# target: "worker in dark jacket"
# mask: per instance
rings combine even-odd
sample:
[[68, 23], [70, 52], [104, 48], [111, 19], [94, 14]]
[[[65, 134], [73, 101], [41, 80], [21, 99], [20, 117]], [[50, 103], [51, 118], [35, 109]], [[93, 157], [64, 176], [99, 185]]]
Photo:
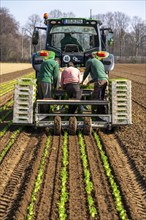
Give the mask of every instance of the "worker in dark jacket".
[[[51, 98], [52, 96], [51, 92], [52, 90], [51, 85], [53, 80], [53, 83], [54, 89], [56, 88], [57, 84], [59, 68], [58, 63], [54, 60], [55, 58], [55, 53], [51, 51], [49, 51], [49, 56], [45, 57], [42, 64], [41, 65], [39, 73], [37, 77], [38, 85], [38, 98], [41, 99]], [[43, 105], [41, 109], [39, 110], [44, 113], [50, 112], [49, 111], [49, 105]]]
[[[86, 64], [86, 66], [82, 82], [83, 83], [86, 78], [89, 74], [90, 73], [92, 80], [91, 80], [86, 84], [89, 85], [90, 83], [94, 83], [93, 99], [98, 100], [104, 100], [105, 96], [105, 92], [108, 81], [108, 76], [105, 71], [103, 63], [99, 60], [99, 57], [97, 57], [97, 52], [92, 52]], [[105, 112], [105, 106], [103, 105], [98, 105], [97, 108], [96, 113], [99, 114], [104, 114]], [[105, 52], [107, 57], [109, 54]]]
[[77, 39], [70, 35], [72, 34], [68, 33], [65, 33], [65, 35], [63, 39], [61, 41], [61, 50], [64, 51], [66, 45], [69, 44], [75, 44], [79, 47], [79, 51], [83, 51], [83, 49], [77, 40]]

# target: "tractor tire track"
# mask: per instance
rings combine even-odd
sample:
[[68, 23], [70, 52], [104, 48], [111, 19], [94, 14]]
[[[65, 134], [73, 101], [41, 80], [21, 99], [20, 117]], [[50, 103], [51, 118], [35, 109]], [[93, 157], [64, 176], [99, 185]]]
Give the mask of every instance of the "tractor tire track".
[[140, 179], [141, 179], [141, 183], [140, 184], [144, 186], [146, 182], [145, 162], [146, 160], [145, 142], [146, 138], [145, 136], [146, 128], [145, 124], [146, 120], [146, 118], [144, 117], [146, 113], [146, 111], [138, 105], [134, 103], [133, 104], [133, 124], [129, 126], [124, 126], [118, 127], [115, 131], [116, 138], [127, 154], [128, 156], [129, 154], [129, 159], [134, 165]]
[[10, 137], [12, 133], [9, 131], [5, 133], [4, 136], [1, 137], [0, 142], [0, 155], [1, 153], [4, 149], [6, 145], [7, 145], [10, 140]]
[[[0, 169], [1, 176], [0, 177], [0, 183], [1, 181], [0, 190], [1, 195], [2, 195], [6, 186], [13, 171], [19, 162], [19, 161], [23, 154], [30, 140], [30, 139], [26, 133], [22, 132], [19, 136], [16, 141], [12, 146], [7, 154], [7, 155], [2, 162]], [[24, 141], [25, 139], [25, 143]]]
[[[25, 151], [21, 157], [18, 159], [20, 159], [18, 163], [13, 172], [9, 178], [9, 180], [5, 188], [4, 193], [0, 196], [0, 213], [4, 212], [4, 216], [2, 215], [1, 214], [0, 218], [5, 219], [7, 218], [8, 213], [11, 209], [12, 203], [17, 198], [19, 190], [20, 190], [22, 179], [23, 179], [26, 168], [26, 164], [32, 159], [33, 151], [35, 150], [31, 147], [34, 145], [35, 147], [37, 143], [37, 139], [36, 137], [32, 137], [30, 141], [27, 144]], [[1, 207], [2, 204], [3, 207]], [[10, 219], [9, 216], [8, 219]]]

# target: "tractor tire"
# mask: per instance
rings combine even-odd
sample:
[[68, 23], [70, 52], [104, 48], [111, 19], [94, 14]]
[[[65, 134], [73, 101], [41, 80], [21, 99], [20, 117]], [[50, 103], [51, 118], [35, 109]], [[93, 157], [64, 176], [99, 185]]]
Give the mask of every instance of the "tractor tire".
[[77, 125], [77, 121], [76, 117], [70, 117], [69, 122], [69, 134], [72, 135], [76, 135]]
[[92, 119], [89, 117], [85, 117], [84, 119], [84, 123], [83, 132], [85, 135], [90, 135], [92, 132]]
[[54, 118], [54, 135], [60, 135], [61, 133], [61, 117], [57, 116]]

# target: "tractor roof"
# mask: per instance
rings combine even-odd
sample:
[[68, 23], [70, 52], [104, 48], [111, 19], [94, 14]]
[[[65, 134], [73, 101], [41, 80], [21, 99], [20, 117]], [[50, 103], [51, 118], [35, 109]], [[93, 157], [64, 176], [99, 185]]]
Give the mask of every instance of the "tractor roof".
[[103, 23], [99, 20], [94, 19], [88, 18], [90, 19], [86, 18], [48, 18], [44, 20], [44, 22], [47, 26], [48, 23], [53, 25], [53, 24], [55, 25], [56, 24], [60, 25], [58, 24], [63, 25], [97, 25], [97, 24], [101, 25]]

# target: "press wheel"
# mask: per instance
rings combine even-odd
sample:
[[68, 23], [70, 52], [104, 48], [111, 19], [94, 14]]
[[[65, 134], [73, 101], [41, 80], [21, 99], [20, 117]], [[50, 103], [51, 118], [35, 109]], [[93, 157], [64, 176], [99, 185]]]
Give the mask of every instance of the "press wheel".
[[92, 132], [92, 119], [89, 117], [85, 117], [84, 120], [84, 126], [83, 131], [85, 135], [90, 135]]
[[54, 134], [56, 135], [60, 135], [61, 133], [61, 117], [57, 116], [55, 116], [54, 121]]
[[77, 126], [77, 121], [76, 117], [70, 117], [69, 122], [69, 134], [71, 135], [75, 135], [76, 134]]

